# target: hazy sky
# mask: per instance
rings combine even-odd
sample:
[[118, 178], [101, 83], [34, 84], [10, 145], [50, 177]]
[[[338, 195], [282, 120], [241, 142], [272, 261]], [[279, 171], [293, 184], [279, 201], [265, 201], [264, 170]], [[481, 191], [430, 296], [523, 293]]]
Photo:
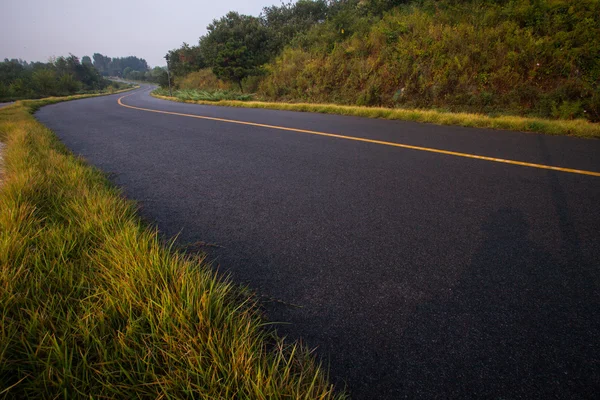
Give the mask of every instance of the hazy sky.
[[101, 0], [97, 1], [75, 0], [0, 0], [0, 61], [6, 58], [19, 58], [29, 61], [47, 61], [49, 57], [73, 54], [79, 57], [97, 52], [112, 57], [120, 57], [132, 55], [145, 59], [151, 67], [166, 64], [163, 58], [168, 50], [178, 47], [184, 42], [197, 45], [198, 38], [206, 32], [206, 27], [213, 19], [223, 17], [229, 10], [257, 16], [265, 6], [282, 4], [280, 0], [141, 0]]

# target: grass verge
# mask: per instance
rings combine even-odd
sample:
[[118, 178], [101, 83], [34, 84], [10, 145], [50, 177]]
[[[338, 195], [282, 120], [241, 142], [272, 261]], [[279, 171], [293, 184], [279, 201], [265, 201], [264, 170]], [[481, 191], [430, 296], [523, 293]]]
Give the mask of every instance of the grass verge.
[[219, 276], [200, 260], [179, 253], [160, 241], [155, 230], [144, 227], [136, 215], [135, 205], [122, 197], [120, 192], [108, 182], [102, 173], [69, 153], [52, 132], [36, 121], [30, 113], [41, 106], [65, 99], [52, 99], [19, 102], [0, 111], [0, 141], [4, 142], [4, 180], [0, 189], [0, 398], [192, 398], [215, 399], [249, 398], [262, 399], [319, 399], [340, 398], [311, 354], [300, 346], [287, 344], [266, 328], [252, 293]]
[[[175, 91], [173, 98], [174, 97], [181, 100], [216, 102], [227, 100], [248, 101], [253, 99], [253, 94], [243, 94], [238, 92], [225, 90], [213, 90], [213, 91], [193, 89], [180, 89]], [[160, 88], [155, 91], [157, 95], [167, 96], [170, 92], [166, 89], [160, 89]]]
[[540, 133], [552, 135], [563, 135], [587, 138], [600, 138], [600, 124], [581, 119], [571, 120], [554, 120], [514, 116], [500, 116], [494, 117], [481, 114], [444, 112], [433, 110], [411, 109], [399, 109], [376, 107], [347, 106], [331, 104], [283, 103], [256, 101], [222, 100], [217, 102], [165, 96], [162, 92], [152, 92], [151, 95], [157, 98], [168, 100], [188, 103], [234, 107], [271, 109], [343, 115], [394, 120], [401, 120], [444, 125], [454, 125], [467, 127], [488, 128]]

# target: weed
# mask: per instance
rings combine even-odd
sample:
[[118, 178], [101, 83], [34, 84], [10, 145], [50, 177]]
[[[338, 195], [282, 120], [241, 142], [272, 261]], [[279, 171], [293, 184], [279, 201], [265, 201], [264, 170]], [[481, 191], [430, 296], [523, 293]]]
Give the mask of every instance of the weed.
[[455, 113], [431, 110], [371, 107], [349, 106], [330, 104], [286, 103], [254, 101], [229, 101], [225, 100], [215, 103], [204, 101], [183, 100], [178, 98], [161, 95], [162, 92], [154, 91], [152, 95], [158, 98], [175, 101], [199, 104], [216, 104], [221, 106], [270, 109], [331, 114], [357, 116], [371, 118], [379, 118], [393, 120], [402, 120], [437, 124], [442, 125], [457, 125], [471, 127], [500, 129], [533, 132], [555, 135], [566, 135], [591, 138], [600, 138], [600, 124], [581, 119], [569, 120], [553, 120], [503, 115], [493, 116], [471, 113]]
[[176, 252], [172, 245], [164, 246], [155, 230], [143, 227], [136, 215], [136, 206], [122, 197], [119, 190], [110, 185], [102, 173], [72, 156], [50, 131], [35, 120], [30, 113], [41, 106], [64, 99], [54, 98], [40, 101], [19, 102], [0, 111], [0, 137], [5, 143], [3, 150], [5, 172], [0, 194], [0, 396], [15, 398], [200, 398], [204, 399], [265, 398], [316, 399], [340, 398], [311, 354], [302, 347], [287, 344], [272, 332], [264, 329], [264, 321], [256, 306], [256, 298], [251, 292], [218, 275], [205, 264]]
[[[245, 101], [252, 100], [253, 95], [249, 94], [243, 94], [238, 92], [225, 90], [213, 90], [215, 91], [192, 89], [180, 89], [173, 93], [174, 97], [183, 100], [202, 101], [217, 102], [225, 100], [230, 100]], [[158, 88], [157, 93], [164, 96], [169, 94], [168, 90]]]

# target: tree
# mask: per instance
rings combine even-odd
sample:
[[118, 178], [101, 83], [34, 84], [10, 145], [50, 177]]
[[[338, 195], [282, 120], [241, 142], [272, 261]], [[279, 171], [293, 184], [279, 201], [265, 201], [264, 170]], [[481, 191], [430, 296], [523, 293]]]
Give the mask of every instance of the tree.
[[131, 70], [143, 72], [147, 71], [149, 69], [146, 60], [133, 56], [129, 56], [127, 57], [117, 58], [113, 58], [111, 64], [111, 69], [118, 75], [123, 75], [126, 68], [130, 68]]
[[4, 62], [0, 63], [0, 81], [6, 82], [8, 84], [13, 81], [23, 76], [25, 69], [20, 63], [15, 60], [11, 60], [5, 59]]
[[81, 82], [77, 81], [72, 74], [65, 74], [60, 77], [58, 84], [58, 90], [60, 94], [69, 94], [78, 92], [82, 87]]
[[94, 53], [93, 56], [93, 64], [95, 68], [99, 71], [101, 75], [106, 76], [110, 75], [109, 74], [109, 66], [111, 62], [111, 58], [98, 53]]
[[55, 71], [50, 69], [38, 69], [32, 73], [32, 83], [35, 90], [39, 95], [46, 96], [55, 94], [56, 90], [57, 82], [57, 76]]
[[270, 51], [270, 32], [263, 23], [261, 19], [251, 16], [241, 15], [236, 12], [229, 12], [226, 16], [212, 22], [207, 28], [208, 34], [200, 39], [200, 47], [202, 55], [218, 78], [236, 83], [243, 92], [242, 80], [249, 76], [262, 74], [261, 66], [268, 62], [272, 55]]
[[82, 64], [87, 65], [93, 65], [92, 62], [91, 58], [88, 56], [83, 56], [81, 62]]
[[306, 32], [315, 24], [324, 22], [328, 14], [328, 3], [324, 0], [300, 0], [295, 3], [290, 2], [279, 6], [264, 7], [261, 17], [264, 20], [267, 27], [271, 32], [271, 51], [277, 53], [282, 50], [284, 46], [290, 43], [295, 36]]
[[185, 41], [180, 48], [168, 51], [170, 72], [176, 76], [184, 76], [191, 72], [197, 71], [204, 68], [207, 66], [203, 57], [199, 46], [189, 46]]
[[27, 98], [33, 98], [42, 96], [71, 94], [83, 90], [98, 90], [107, 86], [109, 82], [103, 79], [91, 63], [81, 63], [77, 57], [71, 54], [67, 57], [58, 57], [47, 63], [35, 62], [28, 63], [21, 60], [6, 60], [0, 63], [0, 98], [6, 99]]
[[159, 66], [155, 67], [150, 71], [153, 80], [157, 79], [165, 73], [165, 69], [162, 67], [157, 67]]
[[[168, 88], [170, 83], [173, 83], [168, 81], [170, 77], [169, 74], [166, 69], [161, 69], [160, 73], [157, 71], [156, 66], [152, 73], [159, 73], [159, 75], [155, 75], [155, 82], [156, 82], [163, 88]], [[167, 55], [165, 58], [169, 57]]]

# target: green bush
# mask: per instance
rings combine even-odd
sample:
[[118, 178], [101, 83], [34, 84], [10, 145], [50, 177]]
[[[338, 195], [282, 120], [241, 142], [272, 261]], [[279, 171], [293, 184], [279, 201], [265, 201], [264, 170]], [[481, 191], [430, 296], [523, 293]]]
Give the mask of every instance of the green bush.
[[95, 68], [90, 64], [82, 64], [77, 57], [71, 55], [67, 57], [60, 57], [49, 63], [32, 62], [28, 63], [22, 60], [10, 60], [6, 59], [0, 63], [0, 101], [74, 94], [84, 91], [89, 92], [94, 92], [103, 90], [111, 83], [107, 80], [103, 79]]
[[[173, 92], [173, 96], [181, 100], [202, 101], [212, 101], [216, 102], [226, 100], [232, 100], [245, 101], [252, 100], [253, 96], [252, 94], [244, 94], [239, 92], [226, 90], [216, 90], [208, 91], [210, 90], [187, 89], [180, 89]], [[169, 91], [166, 89], [157, 89], [156, 94], [163, 96], [169, 96]]]
[[233, 84], [225, 82], [217, 78], [210, 68], [206, 68], [198, 71], [192, 72], [182, 77], [175, 77], [175, 87], [179, 89], [188, 89], [211, 90], [224, 90], [233, 88]]

